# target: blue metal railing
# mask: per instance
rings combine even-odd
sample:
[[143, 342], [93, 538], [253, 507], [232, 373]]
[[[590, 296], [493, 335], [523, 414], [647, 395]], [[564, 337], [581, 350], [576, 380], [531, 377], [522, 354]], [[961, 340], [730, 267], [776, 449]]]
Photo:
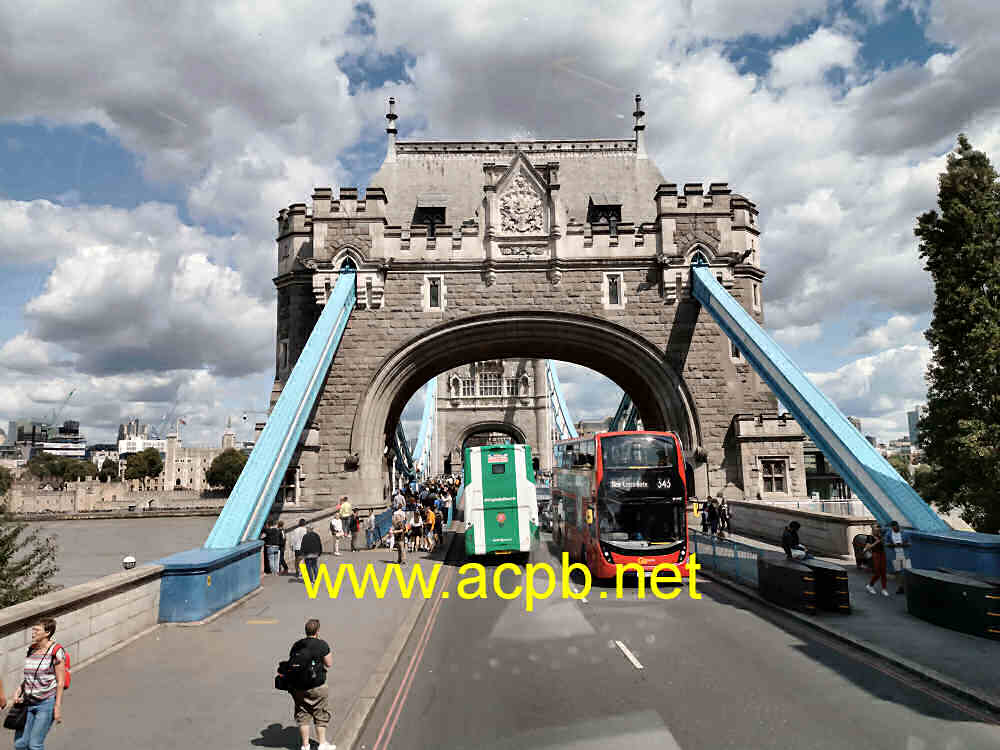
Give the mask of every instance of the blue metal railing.
[[759, 550], [751, 546], [695, 531], [689, 529], [690, 552], [696, 555], [696, 561], [703, 568], [720, 574], [755, 588], [758, 586], [757, 565]]
[[353, 270], [341, 273], [326, 305], [295, 364], [245, 466], [204, 546], [208, 548], [228, 548], [258, 537], [299, 442], [300, 437], [322, 387], [354, 307], [356, 298], [356, 278]]
[[691, 266], [693, 294], [785, 406], [787, 406], [808, 436], [814, 441], [856, 495], [883, 525], [895, 520], [906, 526], [923, 531], [938, 532], [949, 531], [949, 527], [925, 502], [795, 364], [784, 351], [722, 286], [707, 265]]

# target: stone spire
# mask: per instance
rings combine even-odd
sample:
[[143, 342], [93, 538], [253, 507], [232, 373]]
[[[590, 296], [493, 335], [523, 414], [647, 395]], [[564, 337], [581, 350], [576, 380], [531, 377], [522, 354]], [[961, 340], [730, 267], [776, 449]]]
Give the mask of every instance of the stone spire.
[[388, 123], [386, 130], [388, 137], [388, 144], [385, 163], [396, 162], [396, 151], [395, 151], [397, 131], [395, 120], [399, 118], [395, 113], [395, 101], [394, 97], [390, 97], [388, 101], [388, 112], [386, 116]]
[[648, 158], [646, 153], [644, 132], [645, 128], [645, 113], [641, 107], [641, 96], [636, 93], [635, 98], [636, 109], [633, 114], [635, 121], [634, 128], [635, 134], [637, 158], [642, 159]]

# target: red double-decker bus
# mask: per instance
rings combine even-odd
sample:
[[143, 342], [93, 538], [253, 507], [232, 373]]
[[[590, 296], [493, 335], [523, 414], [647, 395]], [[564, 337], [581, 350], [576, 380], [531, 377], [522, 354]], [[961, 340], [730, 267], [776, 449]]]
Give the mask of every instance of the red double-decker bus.
[[610, 578], [616, 576], [616, 564], [638, 564], [647, 572], [664, 563], [678, 564], [685, 577], [688, 540], [686, 514], [687, 491], [683, 457], [677, 436], [669, 432], [631, 431], [598, 434], [591, 438], [560, 441], [555, 444], [552, 487], [553, 539], [572, 560], [586, 564], [595, 578]]

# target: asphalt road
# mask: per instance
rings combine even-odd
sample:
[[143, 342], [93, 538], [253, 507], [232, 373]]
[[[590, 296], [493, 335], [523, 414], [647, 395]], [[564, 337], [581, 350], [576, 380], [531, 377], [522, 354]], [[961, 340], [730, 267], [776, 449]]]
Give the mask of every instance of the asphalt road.
[[[614, 589], [593, 589], [585, 602], [553, 598], [535, 603], [535, 612], [526, 612], [524, 599], [462, 600], [456, 590], [457, 566], [444, 581], [451, 597], [438, 599], [425, 612], [356, 746], [366, 750], [415, 749], [625, 748], [742, 748], [956, 750], [1000, 747], [1000, 725], [923, 683], [894, 674], [878, 661], [855, 654], [773, 610], [765, 610], [707, 581], [697, 584], [703, 598], [693, 601], [685, 590], [673, 601], [639, 600], [634, 586], [618, 601]], [[558, 565], [545, 542], [533, 554], [533, 561]], [[508, 589], [518, 582], [504, 573]]]

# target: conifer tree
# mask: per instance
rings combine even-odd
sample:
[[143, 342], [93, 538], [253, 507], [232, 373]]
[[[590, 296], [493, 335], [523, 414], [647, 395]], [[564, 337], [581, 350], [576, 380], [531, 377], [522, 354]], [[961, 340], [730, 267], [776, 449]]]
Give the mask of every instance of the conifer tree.
[[926, 335], [933, 355], [927, 371], [927, 410], [918, 427], [921, 445], [932, 471], [920, 487], [941, 510], [961, 509], [963, 518], [979, 532], [1000, 533], [1000, 322], [1000, 187], [998, 176], [985, 153], [973, 149], [965, 135], [959, 135], [957, 150], [948, 156], [947, 170], [939, 176], [938, 209], [920, 215], [915, 233], [920, 240], [920, 254], [934, 281], [935, 300], [932, 324]]

